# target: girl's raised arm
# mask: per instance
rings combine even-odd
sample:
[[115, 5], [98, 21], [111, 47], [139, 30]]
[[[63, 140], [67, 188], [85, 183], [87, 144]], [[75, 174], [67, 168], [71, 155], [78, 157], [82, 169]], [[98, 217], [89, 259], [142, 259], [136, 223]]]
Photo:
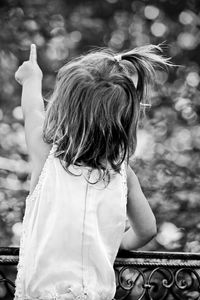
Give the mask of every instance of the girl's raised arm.
[[42, 79], [43, 75], [41, 70], [37, 63], [37, 56], [36, 47], [33, 43], [31, 46], [29, 60], [23, 63], [18, 69], [15, 74], [15, 80], [22, 85], [22, 89], [21, 104], [23, 113], [25, 130], [25, 135], [28, 152], [30, 158], [32, 163], [32, 181], [34, 181], [33, 177], [37, 177], [37, 173], [39, 174], [41, 169], [48, 154], [51, 146], [44, 142], [42, 137], [44, 118], [45, 113], [44, 108], [44, 104], [42, 94]]
[[130, 166], [128, 166], [127, 173], [128, 197], [127, 208], [127, 212], [129, 220], [131, 226], [128, 231], [125, 232], [120, 248], [128, 250], [133, 250], [139, 248], [143, 246], [148, 242], [156, 235], [157, 231], [156, 222], [155, 217], [149, 205], [149, 204], [142, 191], [137, 177], [133, 171]]

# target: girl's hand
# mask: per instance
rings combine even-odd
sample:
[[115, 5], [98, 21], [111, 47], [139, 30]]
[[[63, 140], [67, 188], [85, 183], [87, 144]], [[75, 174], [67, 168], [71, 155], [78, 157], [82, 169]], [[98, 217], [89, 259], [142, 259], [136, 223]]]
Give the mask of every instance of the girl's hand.
[[38, 64], [37, 63], [37, 55], [36, 46], [35, 44], [31, 44], [29, 60], [24, 62], [18, 69], [15, 74], [15, 78], [18, 83], [22, 85], [27, 81], [32, 81], [34, 80], [41, 81], [43, 76], [42, 72]]

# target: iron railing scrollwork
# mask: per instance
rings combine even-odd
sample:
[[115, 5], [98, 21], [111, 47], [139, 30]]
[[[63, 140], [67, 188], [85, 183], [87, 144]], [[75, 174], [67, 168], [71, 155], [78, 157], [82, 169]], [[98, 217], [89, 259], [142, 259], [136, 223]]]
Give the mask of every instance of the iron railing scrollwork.
[[[174, 300], [200, 300], [200, 254], [190, 253], [156, 252], [122, 251], [120, 251], [117, 257], [114, 265], [116, 277], [116, 283], [117, 289], [115, 297], [116, 300]], [[8, 300], [13, 298], [15, 287], [15, 279], [17, 270], [16, 266], [18, 262], [19, 248], [15, 247], [1, 247], [0, 251], [0, 299]], [[1, 291], [4, 290], [4, 295]]]
[[141, 300], [171, 300], [175, 299], [180, 300], [195, 300], [200, 299], [200, 254], [191, 253], [153, 252], [134, 252], [120, 251], [115, 263], [117, 290], [115, 299], [120, 300], [124, 299]]
[[19, 248], [17, 247], [0, 247], [0, 299], [13, 299], [15, 288], [15, 283], [14, 283], [17, 271], [16, 266], [18, 262], [19, 252]]

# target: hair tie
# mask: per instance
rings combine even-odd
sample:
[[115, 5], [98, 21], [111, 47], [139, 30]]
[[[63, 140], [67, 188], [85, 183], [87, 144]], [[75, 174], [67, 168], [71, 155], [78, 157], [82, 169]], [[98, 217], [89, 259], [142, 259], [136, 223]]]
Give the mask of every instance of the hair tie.
[[117, 55], [113, 57], [115, 58], [114, 59], [119, 63], [121, 61], [122, 57], [121, 55]]
[[143, 107], [151, 107], [153, 105], [146, 103], [144, 103], [140, 102], [140, 106]]

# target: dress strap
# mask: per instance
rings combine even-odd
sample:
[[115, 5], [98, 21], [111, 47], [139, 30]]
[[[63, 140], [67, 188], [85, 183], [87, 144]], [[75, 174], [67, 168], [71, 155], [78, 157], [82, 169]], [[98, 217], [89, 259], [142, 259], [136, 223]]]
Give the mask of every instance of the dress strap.
[[[122, 165], [122, 169], [123, 183], [124, 195], [126, 203], [127, 203], [128, 197], [128, 193], [127, 178], [127, 171], [128, 165], [126, 161], [124, 161]], [[126, 215], [125, 228], [125, 233], [130, 227], [130, 223], [128, 217], [128, 215]]]
[[121, 170], [123, 185], [124, 195], [126, 203], [127, 203], [127, 197], [128, 193], [127, 184], [127, 163], [124, 161], [121, 166]]
[[57, 146], [56, 144], [52, 144], [52, 146], [50, 150], [49, 155], [50, 157], [53, 153], [54, 155], [55, 150], [56, 152]]
[[35, 187], [32, 193], [31, 194], [29, 193], [27, 197], [28, 198], [35, 198], [38, 194], [40, 190], [44, 177], [45, 177], [49, 162], [54, 157], [54, 153], [56, 149], [56, 145], [54, 143], [53, 146], [51, 148], [49, 153], [43, 166], [40, 174], [38, 180], [38, 182]]

